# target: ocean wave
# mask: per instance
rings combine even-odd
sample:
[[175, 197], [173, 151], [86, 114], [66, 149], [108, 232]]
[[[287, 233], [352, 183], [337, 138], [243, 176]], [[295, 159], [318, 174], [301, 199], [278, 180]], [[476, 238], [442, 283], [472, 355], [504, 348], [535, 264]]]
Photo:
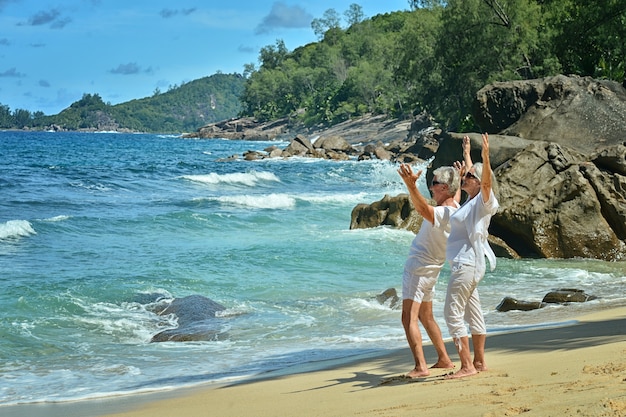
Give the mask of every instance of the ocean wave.
[[350, 203], [358, 203], [364, 201], [368, 194], [364, 192], [353, 194], [339, 194], [317, 195], [306, 195], [298, 196], [297, 199], [308, 202], [313, 203], [335, 203], [339, 204]]
[[49, 218], [45, 219], [42, 221], [51, 222], [58, 222], [62, 221], [67, 220], [71, 217], [67, 215], [59, 215]]
[[262, 171], [250, 171], [252, 172], [223, 174], [212, 173], [201, 175], [185, 175], [182, 178], [192, 181], [210, 185], [217, 185], [221, 184], [234, 185], [240, 185], [252, 187], [256, 186], [261, 182], [280, 182], [280, 180], [274, 173]]
[[70, 182], [70, 186], [77, 188], [80, 188], [85, 189], [90, 191], [105, 192], [111, 191], [112, 189], [111, 187], [101, 183], [90, 183], [83, 181], [73, 181], [75, 182]]
[[249, 195], [227, 196], [207, 198], [209, 200], [216, 201], [224, 204], [241, 206], [262, 209], [293, 209], [296, 205], [296, 199], [293, 197], [286, 194], [269, 194], [265, 195]]
[[31, 223], [25, 220], [10, 220], [3, 224], [0, 224], [0, 240], [9, 239], [15, 238], [26, 237], [36, 234], [36, 233], [31, 224]]

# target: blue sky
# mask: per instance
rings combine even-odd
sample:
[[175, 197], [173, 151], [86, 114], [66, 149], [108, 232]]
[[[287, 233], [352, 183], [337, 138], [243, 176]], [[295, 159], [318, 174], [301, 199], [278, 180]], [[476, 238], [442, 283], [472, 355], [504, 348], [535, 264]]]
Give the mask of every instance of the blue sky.
[[298, 0], [270, 1], [261, 0], [239, 1], [203, 0], [0, 0], [0, 104], [8, 106], [13, 111], [17, 109], [56, 114], [78, 100], [86, 93], [100, 95], [105, 102], [115, 104], [152, 95], [157, 88], [164, 92], [173, 86], [217, 73], [243, 73], [244, 65], [250, 63], [258, 65], [259, 48], [275, 44], [277, 39], [282, 39], [289, 50], [318, 40], [310, 25], [312, 18], [322, 18], [325, 11], [332, 8], [342, 16], [352, 3], [360, 5], [366, 17], [410, 8], [407, 0], [327, 0], [305, 1]]

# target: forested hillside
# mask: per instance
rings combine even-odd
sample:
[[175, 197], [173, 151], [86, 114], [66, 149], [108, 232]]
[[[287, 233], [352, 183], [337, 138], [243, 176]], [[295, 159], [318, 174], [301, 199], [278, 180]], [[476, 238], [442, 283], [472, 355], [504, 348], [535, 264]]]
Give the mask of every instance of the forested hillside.
[[331, 124], [368, 113], [377, 113], [401, 116], [426, 110], [447, 128], [471, 129], [470, 107], [476, 92], [486, 84], [496, 81], [537, 78], [562, 73], [623, 81], [626, 55], [626, 0], [591, 1], [582, 0], [425, 0], [409, 2], [413, 11], [391, 13], [364, 19], [359, 6], [354, 4], [344, 14], [345, 24], [336, 10], [328, 10], [321, 19], [314, 19], [313, 26], [321, 40], [289, 52], [281, 41], [261, 49], [259, 68], [248, 68], [250, 74], [242, 99], [245, 114], [265, 121], [294, 115], [306, 124]]
[[47, 116], [40, 113], [31, 114], [23, 109], [11, 113], [7, 106], [0, 106], [0, 128], [54, 128], [66, 130], [124, 130], [146, 132], [177, 133], [193, 131], [204, 124], [223, 120], [237, 116], [241, 109], [240, 95], [243, 91], [245, 80], [240, 74], [216, 74], [175, 87], [164, 93], [158, 91], [152, 96], [115, 105], [105, 104], [98, 94], [84, 94], [82, 98], [57, 115]]

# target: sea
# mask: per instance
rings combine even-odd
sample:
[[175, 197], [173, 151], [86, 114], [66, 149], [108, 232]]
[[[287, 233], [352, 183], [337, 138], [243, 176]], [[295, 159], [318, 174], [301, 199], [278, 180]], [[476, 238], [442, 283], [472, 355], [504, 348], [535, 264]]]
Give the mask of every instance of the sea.
[[[270, 146], [284, 147], [289, 143], [212, 139], [190, 139], [175, 135], [150, 134], [2, 131], [0, 137], [0, 412], [3, 406], [69, 402], [251, 379], [270, 372], [316, 366], [406, 348], [407, 372], [412, 365], [397, 307], [376, 297], [391, 287], [400, 293], [403, 267], [414, 233], [389, 227], [349, 230], [353, 207], [405, 192], [396, 164], [388, 161], [335, 161], [300, 157], [245, 161], [240, 156], [248, 150], [264, 151]], [[626, 263], [581, 259], [498, 259], [495, 271], [488, 272], [478, 288], [489, 334], [564, 324], [585, 313], [626, 304]], [[197, 294], [222, 304], [216, 337], [206, 341], [150, 343], [153, 334], [177, 326], [176, 317], [154, 313], [155, 293], [162, 302]], [[504, 297], [539, 302], [546, 293], [558, 288], [576, 288], [598, 298], [590, 302], [548, 306], [539, 310], [499, 312], [495, 308]], [[442, 313], [449, 268], [444, 266], [436, 290], [434, 309], [445, 339], [450, 339]], [[418, 184], [423, 194], [428, 192], [424, 183]]]

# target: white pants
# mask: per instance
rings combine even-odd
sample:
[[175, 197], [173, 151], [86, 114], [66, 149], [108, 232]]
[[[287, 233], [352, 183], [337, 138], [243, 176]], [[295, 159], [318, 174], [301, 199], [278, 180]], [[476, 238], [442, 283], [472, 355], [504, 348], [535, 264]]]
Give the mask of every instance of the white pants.
[[482, 311], [477, 287], [482, 276], [478, 279], [475, 278], [475, 267], [471, 265], [455, 264], [451, 264], [451, 275], [448, 284], [446, 298], [444, 308], [444, 315], [449, 332], [456, 342], [459, 338], [468, 336], [465, 321], [469, 324], [471, 334], [486, 334], [486, 327]]

